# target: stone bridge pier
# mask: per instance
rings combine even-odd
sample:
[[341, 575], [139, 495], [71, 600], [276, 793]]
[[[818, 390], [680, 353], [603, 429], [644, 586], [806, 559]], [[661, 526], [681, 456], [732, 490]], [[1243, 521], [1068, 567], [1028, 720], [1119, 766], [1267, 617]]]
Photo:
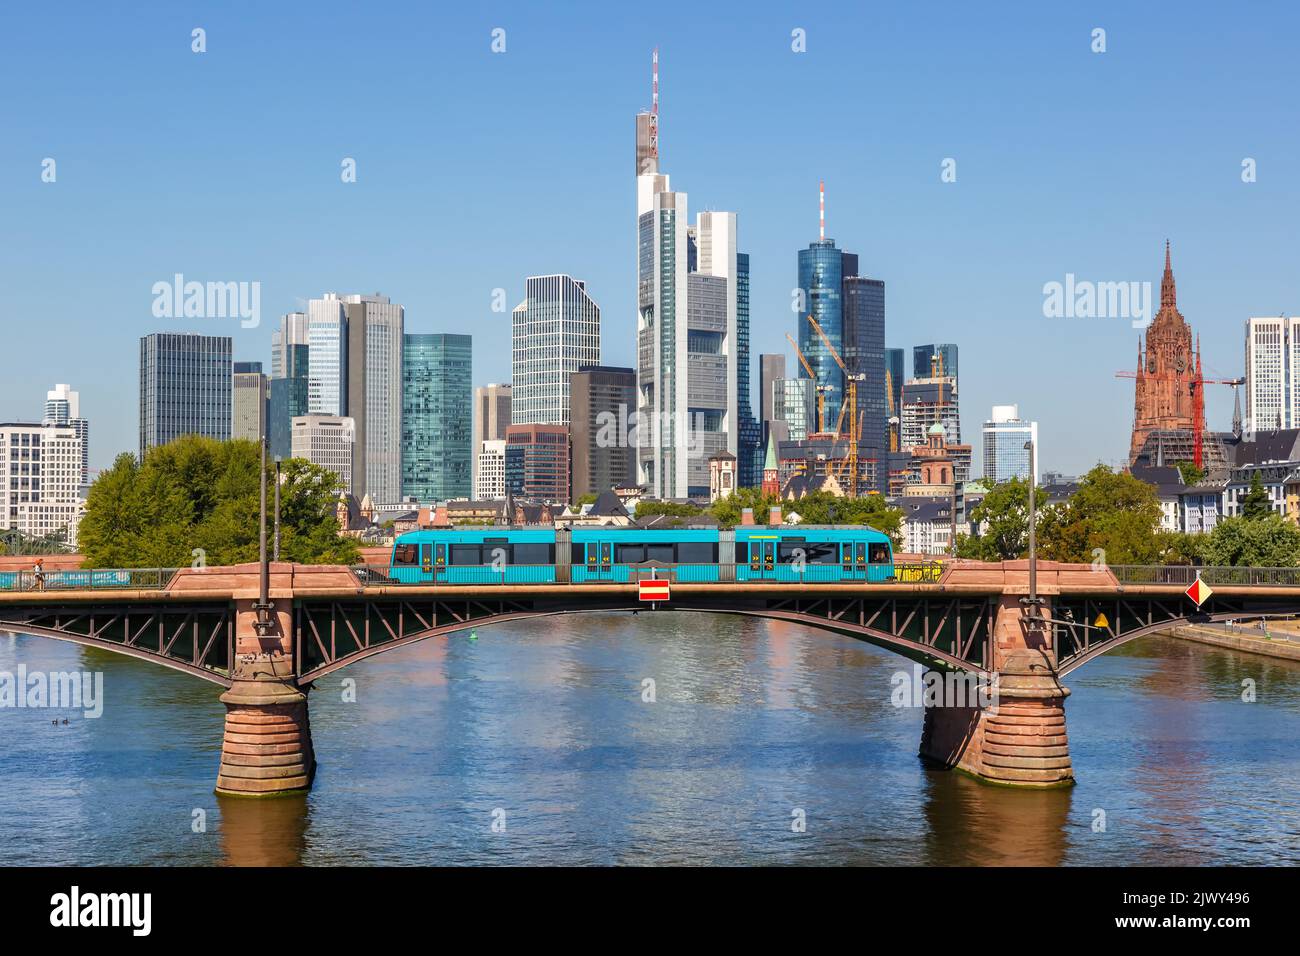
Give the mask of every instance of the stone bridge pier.
[[[990, 707], [968, 706], [969, 701], [952, 699], [954, 687], [946, 687], [943, 703], [925, 709], [920, 756], [946, 767], [960, 769], [990, 783], [1033, 788], [1064, 786], [1074, 783], [1063, 704], [1070, 691], [1060, 684], [1049, 629], [1031, 627], [1018, 594], [1008, 590], [1000, 599], [993, 639], [994, 696]], [[1051, 617], [1050, 598], [1045, 598], [1042, 615]]]
[[232, 686], [219, 697], [227, 709], [216, 792], [221, 796], [268, 797], [308, 791], [316, 769], [308, 714], [307, 693], [295, 685], [291, 589], [278, 595], [273, 589], [272, 629], [263, 637], [255, 629], [257, 594], [246, 592], [235, 593], [236, 629], [231, 667]]

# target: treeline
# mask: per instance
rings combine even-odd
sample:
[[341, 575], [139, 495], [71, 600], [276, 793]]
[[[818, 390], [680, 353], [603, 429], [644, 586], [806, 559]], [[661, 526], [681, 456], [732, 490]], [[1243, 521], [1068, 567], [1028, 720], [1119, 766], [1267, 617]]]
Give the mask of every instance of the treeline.
[[[259, 551], [259, 477], [260, 451], [256, 442], [244, 440], [222, 442], [192, 434], [148, 451], [141, 462], [129, 452], [118, 456], [111, 468], [101, 473], [89, 490], [86, 512], [79, 527], [78, 540], [86, 568], [187, 567], [199, 561], [211, 566], [257, 561]], [[337, 474], [299, 458], [282, 463], [281, 508], [281, 559], [306, 563], [353, 563], [360, 559], [356, 541], [340, 537], [335, 511], [341, 486]], [[268, 462], [268, 537], [270, 533], [275, 471]]]
[[[1300, 529], [1274, 511], [1257, 472], [1254, 476], [1238, 517], [1222, 518], [1210, 534], [1190, 534], [1160, 530], [1161, 504], [1154, 488], [1131, 475], [1098, 465], [1084, 476], [1076, 493], [1064, 502], [1048, 504], [1038, 495], [1036, 533], [1039, 558], [1063, 561], [1109, 564], [1196, 564], [1226, 566], [1289, 567], [1300, 565]], [[1028, 480], [1015, 479], [996, 485], [970, 513], [971, 522], [985, 526], [982, 535], [958, 535], [958, 556], [987, 560], [1021, 559], [1028, 554]]]

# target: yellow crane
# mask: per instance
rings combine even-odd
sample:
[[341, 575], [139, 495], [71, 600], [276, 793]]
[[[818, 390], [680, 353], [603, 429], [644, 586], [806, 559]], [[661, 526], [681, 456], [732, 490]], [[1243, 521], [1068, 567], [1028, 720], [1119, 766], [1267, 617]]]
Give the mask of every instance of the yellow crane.
[[818, 434], [824, 432], [824, 408], [825, 394], [831, 390], [831, 386], [818, 384], [816, 374], [799, 348], [795, 340], [790, 334], [786, 332], [786, 337], [793, 348], [800, 363], [809, 376], [817, 392], [817, 415], [816, 426]]
[[888, 367], [885, 372], [885, 382], [888, 412], [889, 448], [891, 452], [897, 452], [899, 444], [899, 428], [900, 424], [895, 402], [892, 375]]
[[812, 315], [808, 315], [807, 319], [814, 330], [822, 340], [831, 356], [845, 375], [847, 395], [841, 413], [841, 421], [843, 416], [843, 408], [852, 409], [849, 416], [849, 445], [847, 459], [849, 475], [847, 492], [849, 497], [856, 498], [858, 494], [858, 465], [859, 419], [857, 412], [857, 384], [866, 379], [863, 373], [851, 373], [828, 337]]

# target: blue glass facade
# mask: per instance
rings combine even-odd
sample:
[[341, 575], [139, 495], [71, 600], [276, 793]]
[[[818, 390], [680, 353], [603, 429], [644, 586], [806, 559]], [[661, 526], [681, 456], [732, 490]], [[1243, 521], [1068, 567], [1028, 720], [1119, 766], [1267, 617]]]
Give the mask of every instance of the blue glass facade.
[[269, 453], [273, 460], [277, 456], [286, 460], [291, 456], [292, 439], [291, 426], [293, 417], [309, 414], [308, 393], [309, 345], [296, 344], [287, 346], [284, 355], [285, 377], [269, 381]]
[[472, 429], [472, 336], [456, 334], [407, 334], [403, 336], [402, 387], [402, 495], [426, 502], [469, 497], [471, 493]]
[[[812, 315], [838, 353], [843, 354], [843, 254], [831, 240], [820, 240], [798, 252], [798, 287], [801, 291], [803, 308], [797, 316], [797, 339], [800, 349], [812, 368], [818, 385], [829, 386], [824, 398], [827, 430], [832, 427], [844, 399], [844, 376], [822, 340], [807, 321], [807, 316]], [[800, 364], [799, 377], [808, 377]]]
[[905, 366], [905, 353], [903, 349], [895, 348], [886, 349], [885, 357], [886, 361], [886, 366], [890, 374], [893, 393], [893, 404], [896, 414], [901, 415], [902, 392], [906, 377]]
[[956, 344], [950, 343], [936, 343], [916, 346], [913, 350], [913, 375], [919, 378], [930, 377], [932, 373], [932, 356], [937, 355], [942, 356], [942, 374], [946, 377], [958, 378], [958, 348]]
[[[847, 275], [844, 280], [844, 294], [843, 357], [852, 372], [865, 377], [857, 383], [857, 413], [860, 426], [860, 445], [871, 449], [878, 463], [883, 463], [888, 446], [888, 416], [885, 371], [885, 287], [884, 281]], [[886, 493], [887, 468], [878, 466], [876, 490]]]
[[738, 438], [738, 483], [740, 487], [755, 487], [761, 485], [762, 469], [762, 427], [753, 414], [750, 375], [751, 368], [750, 343], [750, 270], [748, 253], [737, 253], [737, 354], [738, 412], [740, 423]]
[[210, 336], [188, 333], [154, 333], [140, 338], [139, 449], [141, 460], [150, 448], [166, 444], [186, 434], [196, 434], [224, 441], [231, 438], [233, 389], [232, 340], [230, 336]]

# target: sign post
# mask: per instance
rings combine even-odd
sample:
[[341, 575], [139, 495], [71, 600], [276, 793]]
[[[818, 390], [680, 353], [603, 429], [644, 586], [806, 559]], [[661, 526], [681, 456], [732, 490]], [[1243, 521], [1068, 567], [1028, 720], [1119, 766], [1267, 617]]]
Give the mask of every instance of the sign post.
[[1198, 609], [1213, 593], [1212, 589], [1202, 581], [1199, 569], [1196, 578], [1186, 590], [1185, 593], [1196, 605]]
[[652, 569], [652, 577], [648, 579], [639, 579], [639, 601], [652, 603], [652, 609], [657, 609], [657, 602], [667, 602], [670, 597], [670, 582], [666, 579], [656, 579], [657, 572]]

